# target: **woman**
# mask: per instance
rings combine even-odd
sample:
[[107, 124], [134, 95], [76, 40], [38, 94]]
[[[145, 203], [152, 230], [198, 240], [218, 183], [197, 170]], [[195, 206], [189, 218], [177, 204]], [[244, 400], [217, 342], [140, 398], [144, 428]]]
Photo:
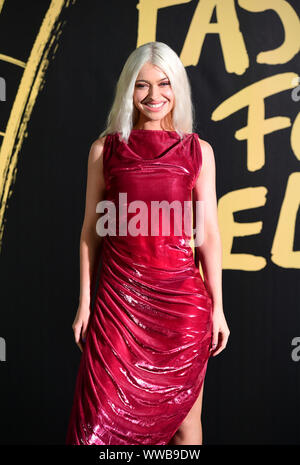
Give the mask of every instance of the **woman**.
[[[218, 229], [214, 155], [210, 145], [193, 133], [193, 111], [189, 81], [184, 66], [175, 52], [164, 43], [150, 42], [134, 50], [128, 58], [118, 81], [114, 102], [108, 118], [107, 128], [92, 145], [89, 156], [85, 214], [80, 241], [80, 295], [78, 311], [72, 326], [76, 343], [82, 352], [66, 443], [79, 445], [202, 444], [201, 411], [204, 378], [209, 355], [215, 356], [225, 348], [229, 334], [222, 307], [221, 262], [221, 243]], [[142, 209], [155, 201], [164, 202], [169, 206], [174, 200], [182, 204], [192, 198], [205, 206], [203, 219], [204, 235], [197, 247], [195, 256], [201, 260], [205, 281], [203, 282], [190, 245], [191, 234], [185, 230], [178, 235], [174, 233], [175, 226], [166, 234], [161, 233], [159, 216]], [[128, 234], [136, 224], [136, 201], [142, 214], [139, 218], [143, 229], [149, 217], [159, 234]], [[105, 225], [111, 221], [108, 234], [104, 234], [104, 222], [97, 222], [97, 213], [104, 213], [110, 201], [115, 206], [105, 219]], [[174, 213], [174, 224], [183, 227], [183, 217]], [[120, 234], [120, 225], [127, 221], [126, 234]], [[91, 312], [92, 289], [96, 291], [94, 305]], [[162, 210], [162, 220], [166, 220], [169, 209]], [[124, 219], [124, 207], [129, 204], [135, 208], [128, 208]], [[100, 271], [97, 286], [96, 281], [98, 267]], [[102, 201], [108, 202], [100, 207]]]

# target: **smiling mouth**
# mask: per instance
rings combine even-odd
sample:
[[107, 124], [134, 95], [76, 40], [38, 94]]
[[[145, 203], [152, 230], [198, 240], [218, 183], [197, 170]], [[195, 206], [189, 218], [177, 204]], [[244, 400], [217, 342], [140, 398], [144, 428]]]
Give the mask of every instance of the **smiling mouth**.
[[147, 107], [153, 109], [158, 109], [162, 107], [163, 107], [163, 105], [167, 102], [160, 102], [162, 103], [154, 104], [149, 104], [151, 103], [143, 104]]

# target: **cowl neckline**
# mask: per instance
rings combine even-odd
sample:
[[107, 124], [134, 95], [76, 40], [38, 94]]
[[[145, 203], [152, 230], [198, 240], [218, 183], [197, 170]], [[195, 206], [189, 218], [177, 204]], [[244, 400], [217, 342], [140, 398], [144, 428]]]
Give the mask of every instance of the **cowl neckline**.
[[[128, 143], [123, 142], [131, 152], [133, 154], [138, 158], [147, 160], [156, 159], [160, 159], [172, 153], [182, 141], [179, 135], [174, 129], [173, 131], [161, 130], [132, 129], [128, 139]], [[188, 136], [193, 134], [185, 134], [182, 140], [183, 140]]]

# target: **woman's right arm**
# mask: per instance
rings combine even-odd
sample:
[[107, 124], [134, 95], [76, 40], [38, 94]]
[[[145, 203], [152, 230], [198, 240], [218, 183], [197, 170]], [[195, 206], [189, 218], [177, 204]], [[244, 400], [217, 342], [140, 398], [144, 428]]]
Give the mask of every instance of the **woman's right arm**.
[[90, 315], [90, 294], [91, 284], [97, 256], [101, 246], [102, 238], [96, 233], [96, 224], [98, 217], [96, 210], [97, 203], [103, 199], [105, 190], [105, 182], [103, 172], [103, 149], [105, 137], [95, 140], [91, 146], [88, 159], [85, 211], [81, 233], [79, 250], [80, 254], [80, 292], [78, 309], [72, 326], [76, 343], [82, 352], [82, 342], [85, 338]]

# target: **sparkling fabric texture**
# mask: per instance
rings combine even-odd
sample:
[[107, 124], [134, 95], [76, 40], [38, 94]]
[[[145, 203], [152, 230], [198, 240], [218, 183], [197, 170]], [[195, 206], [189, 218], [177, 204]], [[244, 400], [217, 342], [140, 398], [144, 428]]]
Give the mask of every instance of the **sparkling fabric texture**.
[[[91, 289], [95, 289], [95, 298], [89, 321], [86, 340], [81, 356], [65, 444], [76, 445], [167, 445], [198, 398], [206, 372], [212, 333], [212, 299], [203, 281], [190, 244], [191, 236], [183, 230], [181, 235], [175, 236], [173, 224], [184, 221], [174, 214], [170, 235], [157, 235], [120, 236], [117, 218], [117, 234], [103, 237], [101, 251], [98, 258], [98, 281], [93, 277]], [[202, 165], [202, 155], [197, 133], [185, 134], [183, 141], [175, 131], [157, 131], [137, 129], [132, 130], [127, 145], [117, 133], [107, 135], [103, 152], [103, 166], [106, 185], [105, 198], [114, 202], [119, 213], [119, 193], [127, 193], [126, 203], [142, 199], [149, 207], [150, 220], [150, 201], [191, 201], [191, 194]], [[127, 213], [128, 222], [138, 211]]]

